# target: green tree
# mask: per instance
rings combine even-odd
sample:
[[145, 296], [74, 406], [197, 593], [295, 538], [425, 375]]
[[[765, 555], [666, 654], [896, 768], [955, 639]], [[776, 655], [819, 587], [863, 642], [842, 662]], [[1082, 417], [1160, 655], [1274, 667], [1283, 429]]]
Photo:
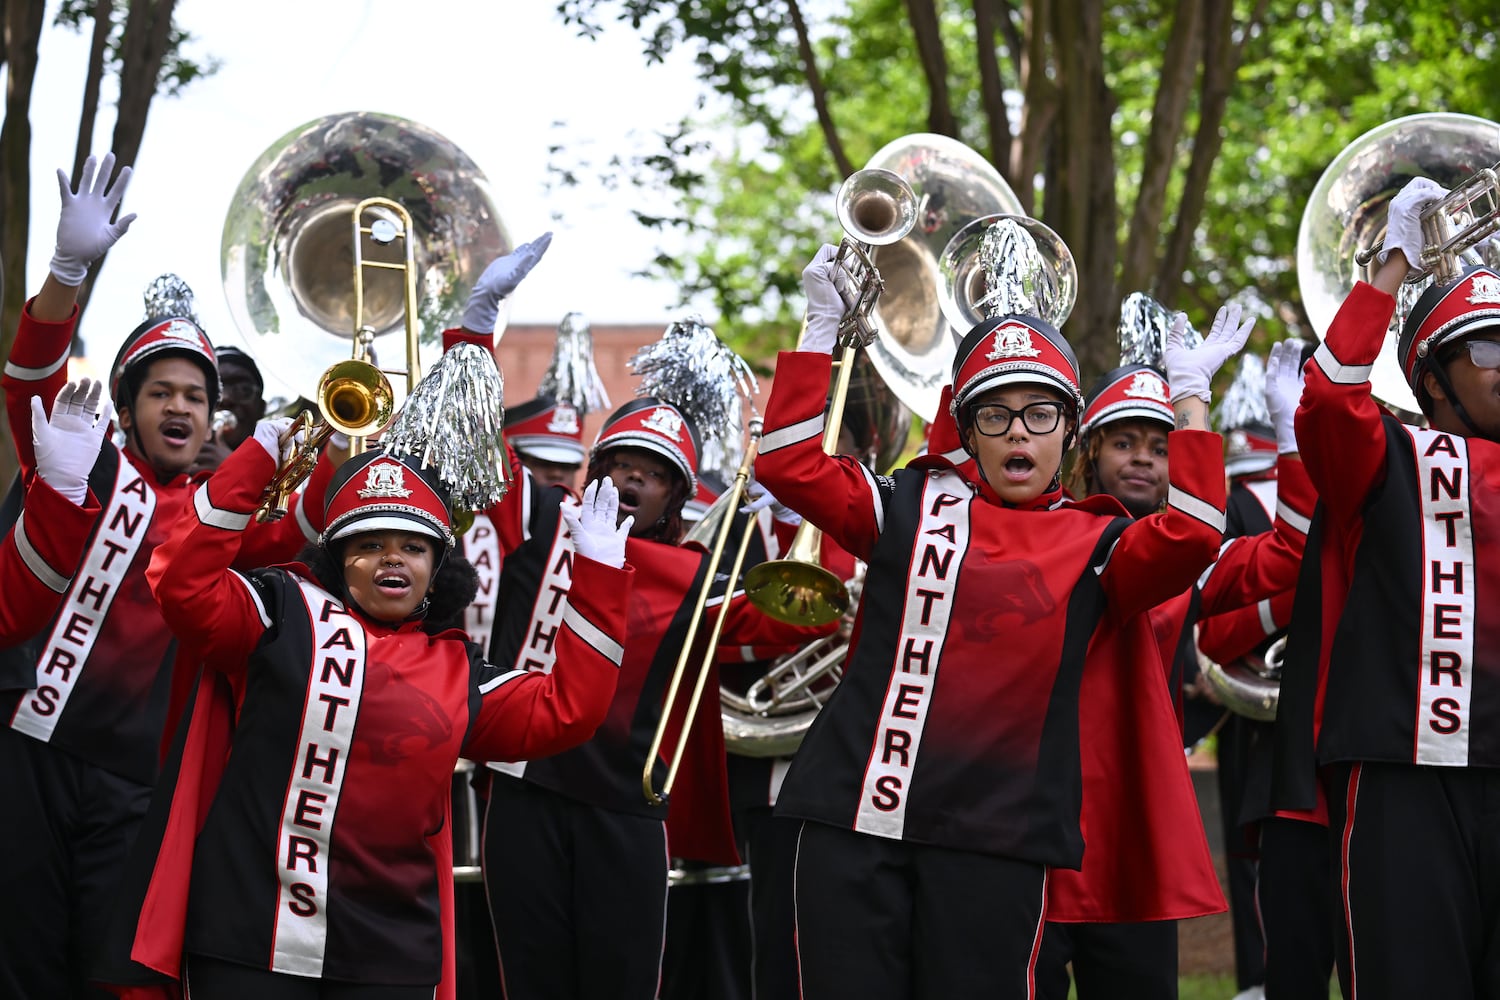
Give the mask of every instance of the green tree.
[[[648, 60], [686, 45], [724, 117], [683, 122], [663, 135], [662, 152], [624, 163], [636, 182], [680, 190], [680, 212], [640, 221], [693, 233], [693, 253], [684, 259], [661, 255], [647, 270], [678, 282], [685, 298], [709, 293], [721, 313], [720, 329], [751, 355], [764, 358], [794, 324], [800, 268], [818, 242], [831, 241], [829, 199], [836, 184], [889, 138], [923, 130], [953, 135], [988, 155], [1031, 213], [1060, 233], [1079, 263], [1080, 295], [1068, 327], [1087, 374], [1113, 366], [1118, 302], [1131, 291], [1148, 291], [1168, 306], [1187, 309], [1201, 329], [1223, 299], [1250, 290], [1270, 315], [1263, 338], [1304, 328], [1294, 270], [1294, 247], [1303, 204], [1324, 167], [1353, 137], [1390, 118], [1419, 111], [1458, 110], [1495, 119], [1500, 69], [1493, 60], [1497, 17], [1488, 3], [1455, 0], [1440, 7], [1373, 0], [1355, 5], [1266, 0], [1124, 0], [1108, 5], [1067, 0], [972, 0], [852, 0], [847, 4], [811, 4], [794, 0], [567, 0], [557, 10], [585, 33], [630, 28], [641, 35]], [[735, 136], [730, 149], [712, 149], [705, 137], [717, 130]]]

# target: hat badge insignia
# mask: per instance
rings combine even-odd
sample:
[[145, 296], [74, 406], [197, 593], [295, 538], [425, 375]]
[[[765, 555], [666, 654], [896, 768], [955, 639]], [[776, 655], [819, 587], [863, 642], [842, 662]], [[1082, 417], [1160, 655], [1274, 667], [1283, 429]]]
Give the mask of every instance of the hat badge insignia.
[[577, 411], [569, 404], [558, 404], [555, 409], [553, 415], [546, 427], [549, 432], [572, 435], [581, 433]]
[[197, 348], [202, 349], [203, 345], [201, 340], [199, 331], [190, 323], [180, 319], [173, 319], [162, 332], [163, 337], [186, 342]]
[[1154, 401], [1164, 403], [1168, 402], [1163, 380], [1158, 376], [1149, 372], [1137, 372], [1131, 383], [1125, 390], [1125, 395], [1129, 397], [1148, 399]]
[[1036, 357], [1040, 355], [1040, 350], [1034, 347], [1031, 329], [1021, 324], [1014, 323], [1001, 326], [995, 332], [991, 351], [985, 357], [989, 360], [1020, 357]]
[[1468, 302], [1476, 304], [1481, 303], [1500, 303], [1500, 279], [1492, 275], [1476, 275], [1472, 282]]
[[368, 467], [365, 486], [356, 492], [362, 498], [390, 498], [394, 497], [405, 498], [411, 496], [412, 491], [404, 487], [404, 466], [395, 462], [377, 462]]
[[681, 416], [673, 410], [667, 407], [657, 407], [641, 425], [646, 429], [655, 431], [675, 442], [680, 442], [683, 421]]

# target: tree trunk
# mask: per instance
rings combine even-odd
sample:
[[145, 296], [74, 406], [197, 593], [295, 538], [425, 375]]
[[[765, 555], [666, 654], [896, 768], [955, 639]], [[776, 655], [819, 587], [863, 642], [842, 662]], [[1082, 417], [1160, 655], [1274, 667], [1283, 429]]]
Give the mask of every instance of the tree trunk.
[[[26, 297], [26, 258], [31, 190], [29, 157], [31, 137], [29, 109], [37, 63], [38, 45], [45, 17], [45, 0], [7, 0], [4, 10], [4, 57], [8, 70], [4, 124], [0, 128], [0, 259], [3, 270], [3, 297], [0, 301], [0, 357], [9, 358], [21, 310]], [[0, 489], [7, 487], [18, 468], [6, 409], [0, 405]]]
[[[175, 0], [131, 0], [122, 43], [118, 114], [111, 147], [116, 156], [116, 176], [123, 167], [135, 164], [139, 151], [151, 102], [157, 90], [164, 58], [170, 40]], [[79, 292], [80, 322], [96, 277], [104, 265], [106, 257], [101, 257], [91, 269]]]
[[1022, 50], [1020, 87], [1024, 95], [1020, 141], [1013, 146], [1013, 155], [1008, 167], [1001, 165], [1002, 171], [1018, 196], [1024, 212], [1035, 215], [1036, 179], [1044, 164], [1054, 159], [1050, 140], [1060, 104], [1058, 87], [1049, 75], [1049, 39], [1053, 0], [1030, 0], [1024, 12], [1026, 48]]
[[1123, 250], [1117, 297], [1150, 288], [1149, 284], [1158, 267], [1167, 187], [1177, 163], [1177, 151], [1200, 55], [1206, 55], [1202, 41], [1199, 14], [1202, 0], [1178, 0], [1165, 53], [1144, 154], [1141, 180]]
[[1002, 168], [1010, 162], [1013, 137], [1004, 100], [1004, 87], [996, 54], [997, 44], [996, 38], [997, 26], [993, 8], [993, 0], [975, 0], [973, 5], [976, 34], [976, 57], [981, 83], [981, 98], [984, 111], [987, 131], [986, 136], [990, 162]]
[[788, 8], [796, 36], [799, 55], [803, 64], [803, 72], [811, 94], [822, 134], [832, 156], [839, 179], [847, 177], [854, 169], [843, 146], [828, 105], [826, 87], [823, 83], [807, 28], [797, 0], [788, 0]]
[[913, 29], [917, 51], [928, 87], [929, 98], [928, 131], [958, 138], [958, 125], [951, 103], [947, 76], [948, 70], [946, 51], [941, 38], [939, 18], [932, 0], [906, 0], [911, 25]]
[[71, 178], [75, 190], [80, 180], [84, 162], [91, 152], [108, 40], [112, 24], [113, 0], [96, 0], [94, 11], [95, 25], [92, 37]]

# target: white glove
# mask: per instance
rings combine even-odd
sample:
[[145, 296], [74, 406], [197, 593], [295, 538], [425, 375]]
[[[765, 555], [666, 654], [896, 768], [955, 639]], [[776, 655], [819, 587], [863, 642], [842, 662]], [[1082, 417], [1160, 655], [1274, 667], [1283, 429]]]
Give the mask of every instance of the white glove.
[[279, 466], [282, 460], [282, 446], [281, 439], [294, 422], [292, 417], [274, 417], [257, 421], [251, 437], [271, 458]]
[[1422, 209], [1446, 196], [1449, 191], [1428, 177], [1417, 177], [1406, 184], [1391, 200], [1388, 211], [1386, 233], [1377, 259], [1380, 264], [1385, 264], [1391, 252], [1400, 249], [1407, 258], [1410, 274], [1421, 269], [1421, 253], [1424, 243], [1420, 223]]
[[113, 406], [106, 402], [102, 412], [98, 412], [103, 384], [98, 380], [83, 379], [63, 385], [54, 402], [50, 422], [40, 396], [31, 397], [32, 437], [38, 475], [53, 489], [74, 504], [81, 506], [87, 496], [88, 476], [99, 455], [104, 436], [114, 416]]
[[799, 350], [831, 354], [837, 342], [840, 320], [852, 305], [855, 298], [849, 288], [847, 274], [833, 263], [838, 247], [825, 243], [803, 271], [803, 285], [806, 297], [805, 328]]
[[101, 162], [88, 156], [80, 175], [79, 191], [73, 191], [67, 174], [60, 168], [57, 172], [62, 205], [58, 224], [55, 253], [50, 266], [51, 273], [63, 284], [76, 287], [84, 281], [89, 265], [99, 258], [124, 234], [136, 217], [133, 212], [112, 223], [110, 218], [120, 204], [132, 174], [131, 167], [124, 167], [112, 186], [108, 186], [115, 162], [114, 153], [107, 153]]
[[461, 324], [465, 329], [480, 333], [493, 332], [497, 321], [500, 301], [511, 294], [544, 254], [551, 242], [552, 236], [550, 230], [537, 239], [514, 249], [511, 253], [493, 260], [486, 268], [473, 288], [464, 311]]
[[1266, 364], [1264, 396], [1277, 441], [1278, 454], [1286, 454], [1298, 451], [1294, 428], [1294, 419], [1303, 389], [1301, 358], [1304, 343], [1294, 338], [1290, 338], [1273, 345]]
[[780, 523], [794, 526], [802, 524], [801, 515], [782, 504], [771, 492], [757, 482], [750, 482], [745, 489], [748, 501], [739, 508], [741, 513], [753, 515], [770, 506], [773, 519]]
[[561, 514], [571, 533], [575, 550], [579, 555], [616, 568], [623, 566], [627, 539], [635, 519], [632, 515], [617, 525], [619, 493], [611, 478], [604, 477], [591, 483], [585, 488], [580, 506], [567, 505], [562, 508]]
[[1207, 404], [1211, 399], [1211, 380], [1223, 363], [1242, 348], [1254, 326], [1255, 318], [1251, 315], [1241, 324], [1242, 306], [1232, 302], [1220, 308], [1203, 343], [1193, 350], [1185, 345], [1186, 314], [1176, 314], [1169, 332], [1164, 359], [1173, 403], [1194, 395]]

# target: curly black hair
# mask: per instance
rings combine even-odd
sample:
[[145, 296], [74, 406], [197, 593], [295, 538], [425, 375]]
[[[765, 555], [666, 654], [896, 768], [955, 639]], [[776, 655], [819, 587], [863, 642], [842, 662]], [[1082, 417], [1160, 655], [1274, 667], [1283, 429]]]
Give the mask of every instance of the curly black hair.
[[[683, 508], [690, 495], [689, 484], [676, 466], [672, 465], [672, 488], [668, 498], [665, 511], [660, 520], [640, 533], [640, 538], [674, 544], [681, 540], [684, 530], [682, 515]], [[584, 482], [588, 483], [609, 476], [609, 456], [617, 449], [611, 448], [591, 456], [586, 470]]]
[[[448, 553], [443, 560], [429, 593], [429, 608], [420, 626], [423, 632], [434, 635], [448, 628], [463, 628], [464, 612], [476, 596], [479, 583], [477, 573], [470, 562], [456, 550]], [[340, 539], [327, 549], [316, 543], [308, 543], [299, 556], [299, 560], [311, 570], [316, 581], [326, 590], [335, 595], [346, 595]]]

